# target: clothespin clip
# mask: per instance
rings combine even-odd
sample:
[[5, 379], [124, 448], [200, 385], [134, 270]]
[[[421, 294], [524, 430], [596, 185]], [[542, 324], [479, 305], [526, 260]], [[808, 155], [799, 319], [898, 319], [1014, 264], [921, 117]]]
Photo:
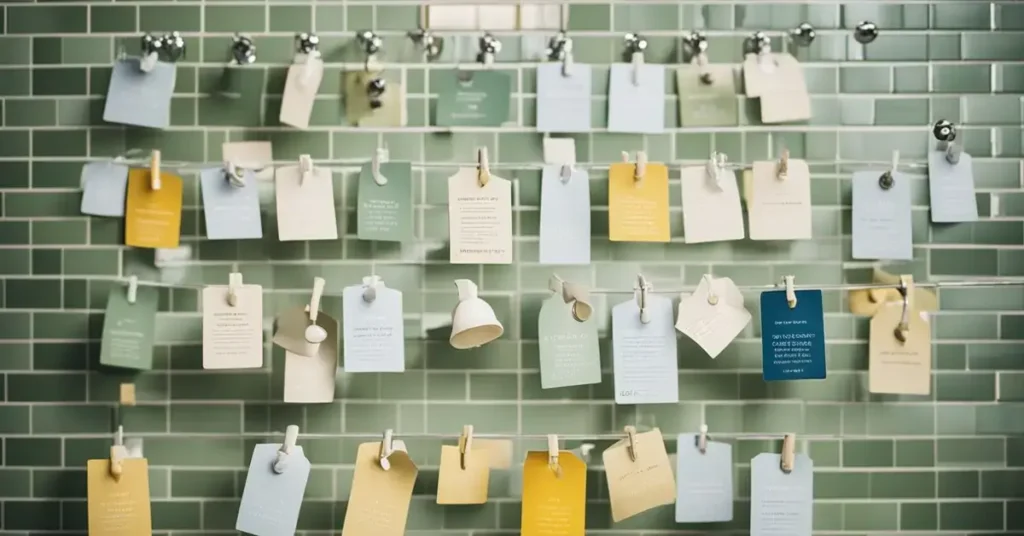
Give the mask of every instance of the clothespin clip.
[[299, 433], [299, 427], [296, 425], [288, 425], [286, 429], [284, 441], [278, 452], [275, 460], [272, 466], [273, 471], [277, 474], [283, 474], [287, 468], [287, 460], [290, 454], [294, 451]]
[[365, 288], [362, 297], [365, 303], [370, 303], [374, 302], [377, 296], [377, 288], [382, 282], [382, 277], [375, 275], [363, 277], [362, 282]]
[[899, 150], [893, 150], [890, 169], [882, 174], [879, 179], [879, 186], [884, 190], [890, 190], [895, 184], [895, 176], [899, 163]]
[[478, 150], [478, 182], [480, 187], [485, 187], [488, 183], [490, 179], [490, 172], [488, 156], [488, 151], [486, 147], [480, 147]]
[[796, 434], [784, 434], [780, 464], [780, 467], [784, 474], [788, 474], [793, 471], [795, 464], [795, 460]]
[[561, 478], [562, 471], [559, 462], [559, 451], [560, 453], [558, 437], [556, 434], [547, 434], [549, 468], [554, 472], [557, 478]]
[[236, 165], [229, 161], [224, 161], [224, 169], [225, 177], [232, 186], [240, 188], [245, 186], [244, 175], [244, 171], [240, 166]]
[[160, 151], [155, 149], [151, 151], [150, 170], [150, 186], [152, 191], [159, 191], [161, 188], [161, 155]]
[[779, 180], [784, 180], [788, 177], [789, 154], [789, 149], [783, 149], [779, 160], [777, 165], [776, 172], [776, 178]]
[[708, 439], [707, 435], [708, 431], [708, 427], [707, 424], [702, 424], [700, 427], [700, 432], [696, 439], [696, 446], [701, 454], [705, 454], [707, 449], [707, 443]]
[[389, 151], [385, 148], [377, 148], [374, 153], [371, 165], [372, 176], [375, 183], [380, 186], [384, 186], [389, 181], [381, 174], [380, 167], [381, 169], [381, 164], [387, 162], [389, 158]]
[[647, 40], [638, 34], [634, 33], [628, 33], [625, 37], [626, 44], [632, 67], [632, 83], [635, 87], [640, 85], [640, 75], [644, 62], [644, 52], [647, 46]]
[[307, 84], [314, 71], [311, 66], [320, 60], [321, 54], [318, 48], [319, 42], [319, 37], [311, 33], [304, 32], [296, 35], [297, 48], [297, 52], [294, 63], [304, 63], [303, 75], [300, 79], [300, 83]]
[[638, 151], [637, 156], [634, 173], [634, 179], [638, 182], [642, 180], [646, 173], [647, 157], [646, 153], [643, 151]]
[[591, 443], [582, 443], [579, 447], [581, 457], [585, 463], [590, 463], [590, 456], [591, 451], [595, 448], [595, 444]]
[[791, 275], [787, 275], [783, 277], [783, 282], [785, 289], [787, 303], [790, 309], [794, 309], [797, 305], [797, 299], [794, 287], [794, 281], [795, 277]]
[[717, 295], [714, 291], [713, 282], [713, 278], [711, 274], [704, 274], [702, 277], [703, 281], [707, 284], [708, 290], [708, 295], [707, 300], [709, 305], [717, 305], [719, 299]]
[[390, 470], [390, 463], [388, 458], [394, 450], [393, 439], [393, 429], [386, 429], [384, 432], [379, 455], [379, 464], [384, 471]]
[[910, 315], [912, 312], [912, 298], [914, 291], [913, 275], [901, 275], [898, 289], [902, 299], [902, 311], [900, 321], [894, 333], [895, 337], [902, 343], [906, 343], [908, 339], [910, 326], [909, 325]]
[[312, 344], [318, 344], [326, 340], [327, 334], [326, 330], [317, 324], [317, 319], [321, 300], [325, 285], [325, 279], [316, 276], [314, 283], [310, 304], [306, 307], [309, 317], [310, 324], [306, 329], [304, 334], [307, 341]]
[[310, 155], [299, 155], [299, 184], [302, 185], [305, 181], [313, 172], [313, 162]]
[[580, 322], [584, 322], [588, 320], [593, 312], [593, 308], [589, 301], [589, 293], [585, 287], [569, 282], [563, 280], [557, 274], [553, 274], [549, 281], [549, 289], [561, 295], [563, 299], [564, 303], [572, 303], [571, 311], [574, 318]]
[[726, 166], [727, 156], [725, 153], [715, 151], [711, 155], [706, 165], [706, 173], [712, 184], [717, 190], [721, 191], [722, 187], [721, 184]]
[[636, 427], [627, 424], [624, 429], [627, 436], [627, 450], [630, 460], [634, 462], [637, 460], [637, 448]]
[[116, 482], [119, 482], [123, 474], [123, 462], [128, 456], [128, 452], [124, 444], [124, 435], [123, 426], [118, 425], [115, 435], [114, 444], [110, 449], [110, 474]]
[[137, 299], [138, 285], [138, 277], [134, 275], [129, 277], [127, 295], [127, 300], [129, 304], [135, 304]]
[[140, 60], [139, 67], [141, 71], [146, 73], [151, 72], [158, 62], [159, 58], [159, 51], [163, 45], [163, 38], [147, 33], [142, 36], [142, 56]]
[[229, 274], [229, 278], [227, 302], [230, 306], [235, 307], [238, 305], [238, 292], [243, 284], [243, 277], [241, 273], [235, 272]]
[[648, 299], [648, 294], [652, 287], [652, 285], [646, 280], [642, 274], [638, 274], [637, 279], [637, 285], [635, 289], [635, 298], [637, 302], [640, 313], [640, 320], [642, 324], [648, 324], [650, 321], [650, 314], [647, 309]]
[[467, 455], [471, 449], [472, 443], [473, 425], [464, 425], [459, 440], [460, 466], [462, 470], [467, 470]]

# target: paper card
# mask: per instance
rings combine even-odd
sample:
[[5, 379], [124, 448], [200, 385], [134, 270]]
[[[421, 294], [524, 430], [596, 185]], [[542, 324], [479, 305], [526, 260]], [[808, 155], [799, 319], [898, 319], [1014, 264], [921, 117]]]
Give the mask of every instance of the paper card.
[[560, 451], [558, 458], [560, 476], [549, 465], [548, 452], [528, 452], [523, 469], [522, 510], [520, 536], [585, 536], [586, 487], [586, 467], [583, 461], [568, 451]]
[[634, 80], [634, 66], [630, 64], [613, 64], [610, 72], [608, 126], [608, 132], [660, 134], [665, 131], [665, 65], [641, 64]]
[[[707, 65], [702, 68], [698, 65], [690, 65], [679, 68], [676, 73], [677, 88], [679, 101], [679, 112], [680, 124], [685, 127], [734, 126], [739, 125], [739, 101], [737, 93], [736, 73], [732, 65]], [[705, 83], [702, 79], [703, 73], [710, 77], [710, 83]]]
[[677, 523], [707, 523], [728, 522], [733, 520], [733, 470], [732, 447], [729, 443], [707, 441], [705, 452], [701, 453], [697, 445], [698, 436], [693, 434], [682, 434], [678, 436], [676, 459], [677, 463], [677, 497], [675, 511], [675, 519]]
[[950, 164], [946, 159], [946, 153], [942, 151], [931, 151], [928, 158], [929, 166], [929, 189], [932, 221], [938, 223], [972, 222], [978, 220], [978, 211], [975, 193], [972, 156], [962, 151], [958, 164]]
[[911, 310], [908, 315], [908, 329], [905, 333], [906, 342], [902, 342], [896, 337], [895, 332], [901, 320], [903, 308], [901, 302], [884, 304], [871, 320], [870, 327], [869, 354], [869, 388], [870, 393], [887, 394], [927, 395], [931, 392], [932, 363], [931, 350], [931, 328], [928, 313]]
[[661, 164], [647, 164], [644, 176], [639, 182], [635, 178], [635, 164], [627, 163], [616, 163], [609, 166], [609, 239], [613, 241], [636, 242], [668, 242], [670, 238], [668, 168]]
[[391, 163], [380, 163], [380, 175], [387, 180], [382, 186], [374, 180], [371, 163], [364, 164], [360, 172], [357, 208], [357, 231], [359, 239], [399, 242], [406, 242], [414, 239], [412, 170], [409, 162], [395, 162]]
[[796, 454], [793, 470], [788, 474], [781, 471], [781, 455], [762, 452], [751, 461], [751, 525], [750, 536], [812, 536], [813, 495], [813, 462], [806, 454]]
[[452, 70], [436, 73], [431, 80], [431, 89], [438, 93], [436, 116], [436, 125], [445, 127], [464, 126], [480, 126], [497, 127], [509, 120], [510, 105], [513, 85], [510, 75], [505, 72], [482, 70]]
[[477, 169], [463, 168], [448, 179], [449, 224], [450, 236], [450, 263], [455, 264], [511, 264], [513, 260], [512, 215], [512, 185], [510, 181], [492, 175], [485, 186], [480, 187]]
[[239, 239], [262, 239], [262, 223], [260, 211], [259, 189], [255, 172], [251, 170], [244, 170], [243, 174], [244, 186], [238, 187], [230, 183], [223, 168], [204, 169], [200, 174], [200, 179], [207, 237], [212, 240]]
[[591, 260], [591, 225], [590, 214], [591, 206], [589, 177], [586, 171], [574, 168], [570, 178], [566, 181], [561, 178], [561, 165], [545, 166], [542, 172], [539, 241], [539, 264], [570, 265], [589, 264]]
[[676, 485], [672, 467], [661, 432], [656, 428], [651, 431], [635, 434], [635, 461], [631, 459], [628, 441], [620, 441], [602, 452], [602, 456], [608, 484], [613, 521], [618, 522], [662, 505], [673, 504], [676, 500]]
[[389, 81], [387, 89], [380, 99], [380, 106], [376, 108], [371, 108], [368, 113], [359, 118], [358, 127], [371, 128], [402, 127], [407, 125], [408, 109], [405, 87], [399, 81]]
[[489, 452], [483, 449], [473, 448], [468, 449], [465, 456], [465, 468], [462, 467], [459, 446], [443, 445], [441, 449], [441, 456], [438, 474], [437, 504], [452, 505], [483, 504], [487, 502], [490, 468], [488, 458]]
[[745, 93], [747, 97], [762, 97], [769, 93], [784, 93], [791, 92], [801, 89], [806, 93], [806, 87], [802, 67], [795, 57], [787, 53], [771, 53], [764, 57], [760, 57], [756, 54], [746, 54], [742, 67]]
[[87, 461], [88, 526], [89, 534], [109, 536], [145, 536], [152, 535], [152, 524], [148, 461], [144, 459], [122, 459], [122, 475], [118, 481], [110, 474], [111, 459], [97, 459]]
[[83, 191], [81, 203], [81, 213], [89, 215], [115, 217], [122, 217], [125, 213], [126, 192], [129, 170], [127, 165], [110, 162], [91, 162], [82, 167], [81, 184]]
[[537, 83], [536, 122], [538, 132], [588, 132], [591, 128], [591, 111], [592, 69], [588, 64], [572, 64], [569, 76], [563, 75], [563, 67], [561, 63], [548, 63], [537, 66]]
[[175, 248], [179, 246], [182, 209], [182, 196], [183, 186], [181, 177], [165, 173], [160, 173], [161, 185], [159, 190], [151, 190], [150, 169], [132, 169], [129, 173], [125, 217], [125, 244], [129, 246], [148, 248]]
[[554, 294], [543, 303], [538, 316], [539, 359], [540, 363], [541, 387], [545, 389], [601, 383], [601, 369], [597, 321], [591, 318], [584, 322], [577, 321], [572, 312], [573, 304], [565, 302], [560, 294]]
[[385, 90], [379, 97], [371, 98], [367, 88], [375, 79], [384, 78], [381, 71], [361, 69], [344, 73], [345, 114], [347, 122], [351, 125], [363, 127], [384, 127], [405, 126], [407, 114], [407, 109], [404, 86], [398, 81], [386, 80]]
[[363, 297], [366, 287], [359, 285], [346, 287], [343, 292], [343, 303], [344, 371], [353, 373], [366, 372], [403, 372], [405, 368], [405, 349], [402, 292], [395, 289], [387, 288], [381, 283], [376, 287], [376, 296], [372, 302], [365, 301]]
[[762, 124], [773, 124], [804, 121], [811, 119], [812, 113], [810, 97], [805, 88], [788, 91], [775, 91], [762, 94], [760, 98], [760, 115]]
[[351, 489], [342, 529], [342, 536], [404, 536], [408, 513], [418, 469], [406, 452], [395, 449], [389, 457], [390, 469], [386, 471], [382, 469], [379, 463], [381, 443], [362, 443], [358, 449]]
[[157, 288], [141, 286], [137, 288], [135, 304], [128, 302], [127, 288], [118, 286], [109, 291], [103, 324], [100, 359], [101, 365], [140, 370], [150, 370], [152, 366], [156, 316], [159, 299]]
[[612, 312], [612, 334], [615, 398], [616, 404], [644, 404], [677, 403], [679, 399], [677, 361], [677, 341], [673, 325], [672, 301], [664, 296], [648, 295], [649, 323], [645, 324], [640, 321], [640, 309], [634, 299], [616, 305]]
[[297, 62], [289, 67], [282, 98], [279, 119], [280, 123], [303, 129], [308, 128], [311, 114], [323, 75], [323, 61], [318, 57], [301, 54], [297, 57]]
[[334, 240], [338, 238], [338, 227], [334, 197], [334, 189], [332, 173], [328, 168], [316, 167], [302, 179], [298, 166], [289, 166], [276, 169], [276, 205], [279, 241], [325, 240]]
[[705, 166], [682, 167], [681, 174], [681, 183], [684, 235], [686, 243], [701, 243], [744, 239], [745, 235], [739, 189], [734, 172], [726, 170], [720, 173], [721, 180], [717, 182], [709, 177]]
[[150, 73], [141, 70], [139, 57], [114, 61], [102, 119], [107, 122], [161, 129], [169, 127], [170, 122], [170, 107], [176, 79], [176, 64], [157, 61]]
[[279, 474], [273, 470], [281, 444], [261, 444], [255, 446], [249, 467], [238, 512], [235, 529], [250, 534], [265, 536], [293, 536], [296, 530], [300, 509], [311, 468], [310, 462], [305, 458], [302, 446], [294, 446], [285, 459], [283, 473]]
[[317, 323], [327, 331], [327, 338], [316, 347], [316, 354], [308, 356], [285, 350], [284, 389], [284, 403], [329, 403], [334, 400], [338, 355], [337, 341], [338, 333], [337, 321], [322, 312], [317, 316]]
[[913, 256], [910, 182], [907, 175], [899, 172], [893, 172], [894, 184], [887, 191], [878, 184], [881, 171], [860, 171], [853, 174], [852, 183], [852, 253], [853, 259], [912, 260]]
[[233, 306], [228, 303], [228, 286], [207, 286], [202, 293], [203, 332], [203, 369], [235, 369], [260, 368], [263, 363], [263, 312], [262, 287], [258, 285], [241, 285], [236, 288], [237, 305]]
[[222, 160], [244, 168], [255, 170], [257, 178], [261, 180], [272, 180], [274, 176], [272, 146], [272, 142], [258, 141], [243, 141], [241, 142], [226, 142], [222, 144]]
[[488, 451], [488, 461], [491, 469], [509, 469], [512, 464], [514, 446], [511, 440], [495, 439], [482, 439], [474, 438], [472, 446], [475, 449]]
[[[847, 300], [851, 313], [866, 316], [874, 316], [880, 307], [886, 302], [895, 301], [902, 303], [902, 296], [896, 287], [887, 289], [874, 289], [852, 290], [848, 292]], [[938, 300], [934, 291], [918, 286], [913, 289], [911, 301], [915, 310], [933, 312], [938, 310]], [[890, 285], [899, 285], [900, 277], [875, 267], [872, 271], [872, 282]]]
[[576, 165], [576, 147], [574, 138], [555, 138], [547, 137], [543, 139], [543, 158], [545, 164], [562, 165]]
[[[308, 342], [305, 336], [305, 332], [310, 323], [310, 318], [306, 308], [298, 307], [288, 309], [279, 314], [274, 323], [274, 333], [272, 342], [286, 350], [301, 355], [311, 357], [317, 354], [318, 345]], [[317, 325], [329, 331], [331, 323], [336, 323], [335, 319], [321, 310], [317, 316]]]
[[797, 303], [795, 308], [790, 308], [783, 290], [762, 292], [760, 298], [763, 375], [765, 381], [812, 379], [824, 379], [826, 375], [824, 322], [822, 292], [818, 290], [801, 290], [795, 292]]
[[749, 218], [750, 236], [751, 240], [791, 240], [810, 239], [812, 235], [812, 218], [810, 172], [806, 161], [789, 158], [787, 162], [787, 172], [784, 178], [780, 178], [777, 171], [778, 163], [771, 161], [754, 161], [751, 185], [752, 195], [747, 201]]
[[[710, 283], [705, 277], [692, 295], [684, 297], [680, 302], [675, 328], [694, 341], [713, 358], [717, 357], [745, 328], [751, 319], [750, 313], [745, 309], [743, 295], [730, 278], [714, 278]], [[711, 300], [712, 295], [718, 300]]]

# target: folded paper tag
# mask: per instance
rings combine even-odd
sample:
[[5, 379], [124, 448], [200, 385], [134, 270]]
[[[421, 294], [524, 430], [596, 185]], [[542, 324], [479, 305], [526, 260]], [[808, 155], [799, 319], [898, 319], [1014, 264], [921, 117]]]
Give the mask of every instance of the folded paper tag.
[[383, 283], [378, 283], [373, 291], [376, 295], [371, 302], [364, 299], [368, 288], [362, 285], [347, 286], [343, 292], [343, 342], [344, 368], [345, 372], [401, 372], [405, 371], [403, 303], [401, 291], [385, 287]]
[[705, 166], [682, 167], [681, 174], [681, 182], [683, 217], [683, 226], [686, 243], [701, 243], [719, 241], [741, 240], [745, 236], [739, 190], [734, 172], [727, 170], [721, 172], [717, 181], [709, 176]]
[[277, 169], [275, 182], [278, 231], [280, 241], [333, 240], [338, 239], [338, 226], [334, 198], [334, 185], [331, 171], [322, 167], [315, 167], [303, 177], [298, 166], [288, 166]]
[[472, 444], [463, 457], [458, 446], [444, 445], [441, 449], [441, 456], [438, 473], [437, 504], [453, 505], [482, 504], [487, 502], [490, 468], [488, 459], [489, 454], [488, 450], [476, 448]]
[[520, 532], [521, 536], [585, 536], [586, 487], [586, 465], [570, 451], [559, 451], [557, 472], [549, 463], [548, 452], [528, 452], [523, 469], [523, 481], [521, 527]]
[[207, 237], [212, 240], [247, 239], [262, 239], [262, 223], [260, 209], [259, 191], [255, 171], [245, 169], [242, 173], [243, 186], [235, 186], [229, 181], [224, 168], [213, 168], [201, 171], [200, 180]]
[[111, 74], [103, 116], [106, 122], [160, 129], [167, 128], [170, 124], [170, 107], [176, 79], [176, 64], [157, 61], [150, 72], [141, 71], [139, 58], [129, 58], [115, 61]]
[[777, 454], [763, 453], [756, 456], [751, 462], [751, 489], [750, 536], [812, 536], [813, 495], [813, 461], [804, 454], [796, 454], [793, 470], [787, 474], [781, 470], [781, 456]]
[[144, 459], [125, 458], [120, 461], [122, 472], [120, 478], [116, 479], [111, 474], [111, 459], [88, 460], [87, 464], [88, 524], [89, 534], [109, 536], [152, 536], [152, 524], [148, 461]]
[[675, 512], [676, 523], [711, 523], [728, 522], [733, 520], [733, 471], [732, 446], [727, 443], [707, 441], [705, 451], [701, 452], [697, 445], [698, 435], [680, 434], [677, 443], [677, 498]]
[[750, 235], [751, 240], [790, 240], [811, 239], [812, 233], [811, 186], [809, 169], [806, 161], [787, 158], [785, 176], [780, 176], [778, 162], [768, 161], [754, 162], [751, 185], [751, 197], [747, 199]]
[[900, 340], [895, 333], [902, 319], [903, 305], [899, 302], [889, 302], [884, 304], [870, 321], [869, 358], [869, 392], [879, 394], [927, 395], [931, 393], [932, 369], [931, 342], [931, 328], [928, 313], [909, 310], [907, 316], [907, 330], [903, 331], [904, 342]]
[[745, 328], [751, 319], [751, 314], [746, 310], [742, 293], [730, 278], [717, 278], [713, 279], [703, 278], [694, 293], [681, 299], [675, 328], [693, 340], [713, 358], [717, 357]]
[[262, 287], [258, 285], [240, 285], [235, 288], [235, 305], [231, 305], [228, 300], [229, 286], [209, 286], [203, 289], [202, 297], [203, 331], [203, 369], [235, 369], [260, 368], [263, 363], [263, 316]]
[[109, 291], [103, 323], [100, 358], [100, 365], [139, 370], [148, 370], [153, 368], [153, 350], [157, 309], [159, 300], [159, 294], [156, 288], [143, 286], [137, 288], [134, 304], [128, 301], [127, 289], [119, 286]]
[[161, 185], [159, 190], [151, 189], [150, 169], [133, 169], [129, 172], [125, 218], [125, 244], [129, 246], [148, 248], [175, 248], [179, 246], [181, 226], [183, 185], [181, 177], [165, 173], [160, 174]]
[[298, 57], [299, 61], [289, 67], [282, 98], [279, 119], [280, 123], [303, 129], [308, 128], [317, 93], [322, 80], [324, 67], [321, 59], [314, 55], [303, 54]]
[[640, 180], [636, 180], [636, 165], [631, 163], [615, 163], [609, 167], [609, 189], [608, 196], [609, 239], [613, 241], [636, 242], [668, 242], [670, 238], [668, 168], [662, 164], [646, 164], [644, 174]]
[[883, 189], [879, 183], [880, 171], [858, 171], [853, 174], [852, 183], [852, 255], [854, 259], [909, 260], [913, 258], [911, 200], [910, 177], [900, 172], [892, 171], [893, 182], [891, 188]]
[[824, 321], [822, 292], [818, 290], [802, 290], [794, 292], [797, 299], [796, 307], [790, 308], [784, 290], [762, 292], [760, 302], [763, 375], [765, 381], [813, 379], [824, 379], [826, 375]]
[[648, 296], [647, 305], [650, 323], [641, 323], [641, 311], [634, 299], [616, 305], [612, 312], [612, 335], [615, 400], [617, 404], [644, 404], [675, 403], [679, 401], [677, 362], [677, 340], [673, 326], [672, 301], [664, 296]]
[[608, 132], [650, 134], [661, 134], [665, 129], [665, 65], [645, 64], [637, 65], [620, 63], [611, 65], [609, 81], [608, 100]]
[[591, 260], [591, 223], [590, 216], [591, 206], [589, 178], [587, 172], [581, 169], [573, 169], [567, 180], [562, 178], [562, 166], [558, 165], [544, 167], [541, 179], [540, 227], [539, 234], [539, 263], [544, 264], [566, 265], [589, 264]]
[[[308, 345], [316, 351], [311, 355], [295, 353], [286, 349], [297, 346], [293, 344], [282, 344], [284, 337], [279, 338], [283, 330], [279, 329], [274, 339], [274, 343], [286, 348], [285, 354], [284, 388], [283, 399], [285, 403], [329, 403], [334, 400], [338, 357], [337, 339], [338, 335], [338, 322], [321, 311], [317, 317], [317, 324], [326, 331], [326, 339], [317, 345]], [[299, 337], [291, 337], [293, 343]], [[308, 326], [308, 316], [304, 317]]]
[[671, 463], [660, 430], [656, 429], [634, 435], [635, 447], [631, 458], [629, 441], [620, 441], [604, 451], [602, 455], [609, 489], [612, 517], [614, 521], [618, 522], [659, 506], [676, 503], [676, 486]]
[[688, 127], [733, 126], [739, 125], [739, 101], [737, 93], [736, 73], [731, 65], [689, 65], [678, 68], [676, 77], [679, 102], [679, 116], [681, 126]]
[[411, 164], [407, 162], [379, 163], [379, 176], [386, 180], [383, 184], [378, 184], [373, 175], [373, 167], [371, 163], [364, 164], [360, 172], [357, 207], [357, 231], [359, 239], [399, 242], [407, 242], [414, 239], [413, 213], [413, 193]]
[[125, 213], [126, 192], [129, 170], [128, 165], [111, 162], [91, 162], [82, 167], [81, 184], [83, 191], [81, 203], [81, 213], [89, 215], [115, 217], [122, 217]]
[[254, 448], [245, 482], [236, 522], [235, 530], [262, 536], [294, 536], [296, 529], [300, 510], [311, 467], [300, 446], [293, 446], [283, 460], [283, 472], [279, 474], [273, 470], [281, 448], [281, 444], [259, 444]]
[[574, 302], [566, 303], [562, 296], [556, 292], [543, 303], [537, 319], [538, 324], [539, 356], [542, 389], [601, 383], [601, 368], [597, 320], [592, 318], [582, 322], [573, 315]]
[[431, 78], [431, 89], [437, 92], [436, 125], [444, 127], [470, 126], [485, 127], [496, 127], [508, 122], [512, 95], [512, 80], [508, 73], [497, 71], [453, 70], [435, 73]]
[[448, 179], [449, 224], [450, 236], [450, 263], [455, 264], [512, 264], [513, 258], [512, 217], [512, 182], [491, 175], [485, 186], [480, 186], [479, 171], [471, 168], [463, 168]]
[[970, 154], [961, 151], [958, 163], [952, 164], [946, 160], [946, 153], [942, 151], [930, 151], [928, 158], [929, 187], [931, 210], [931, 221], [938, 223], [969, 222], [978, 221], [978, 211], [973, 173], [973, 162]]
[[537, 66], [537, 85], [536, 122], [538, 132], [580, 133], [589, 131], [591, 127], [591, 116], [592, 67], [584, 64], [573, 64], [569, 74], [564, 74], [562, 63], [550, 63]]
[[357, 452], [351, 489], [342, 529], [342, 536], [404, 536], [408, 513], [418, 469], [405, 451], [394, 449], [388, 457], [389, 470], [385, 471], [380, 464], [381, 442], [361, 443]]

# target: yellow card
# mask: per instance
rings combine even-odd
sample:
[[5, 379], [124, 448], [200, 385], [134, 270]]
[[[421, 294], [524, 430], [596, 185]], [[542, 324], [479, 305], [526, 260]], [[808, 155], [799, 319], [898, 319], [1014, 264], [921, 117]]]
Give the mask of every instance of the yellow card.
[[406, 452], [395, 449], [388, 458], [390, 468], [386, 471], [381, 467], [379, 458], [381, 442], [361, 443], [357, 452], [352, 485], [342, 529], [342, 536], [404, 536], [412, 493], [418, 470]]
[[165, 173], [160, 173], [161, 185], [160, 190], [152, 190], [150, 186], [150, 171], [146, 169], [131, 169], [129, 173], [125, 217], [125, 245], [146, 248], [175, 248], [179, 245], [182, 210], [182, 196], [183, 186], [181, 177]]
[[511, 440], [497, 439], [481, 439], [473, 438], [473, 449], [484, 450], [488, 451], [488, 462], [491, 469], [508, 469], [512, 467], [513, 453], [513, 444]]
[[638, 182], [635, 178], [635, 163], [618, 163], [610, 165], [609, 174], [609, 237], [611, 241], [638, 242], [666, 242], [670, 241], [668, 168], [664, 165], [648, 163], [643, 177]]
[[569, 451], [560, 451], [559, 456], [560, 475], [556, 475], [555, 471], [548, 465], [548, 452], [528, 452], [523, 471], [523, 480], [521, 536], [585, 536], [586, 476], [586, 465]]
[[88, 526], [90, 535], [115, 536], [146, 536], [152, 534], [152, 525], [148, 471], [148, 460], [140, 458], [122, 459], [122, 475], [117, 481], [110, 473], [111, 460], [107, 459], [89, 460], [87, 464]]
[[442, 446], [438, 479], [437, 504], [483, 504], [487, 502], [490, 467], [488, 462], [489, 454], [487, 450], [476, 448], [471, 448], [467, 450], [465, 458], [465, 468], [462, 467], [459, 446]]
[[636, 453], [635, 460], [631, 459], [628, 441], [620, 441], [603, 452], [603, 461], [607, 476], [613, 521], [618, 522], [658, 506], [676, 503], [676, 485], [671, 462], [660, 430], [655, 429], [648, 432], [635, 434]]
[[895, 332], [901, 320], [903, 308], [901, 302], [888, 302], [883, 305], [872, 319], [870, 325], [869, 354], [869, 389], [870, 393], [891, 394], [930, 395], [932, 366], [931, 351], [931, 326], [926, 312], [921, 312], [912, 308], [908, 315], [908, 330], [904, 332], [905, 341], [900, 341]]

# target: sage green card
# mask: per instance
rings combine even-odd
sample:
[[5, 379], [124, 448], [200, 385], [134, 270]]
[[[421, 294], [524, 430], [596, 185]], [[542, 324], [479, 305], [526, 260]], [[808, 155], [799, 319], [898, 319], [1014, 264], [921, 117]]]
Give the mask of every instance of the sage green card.
[[413, 221], [412, 176], [411, 164], [407, 162], [380, 163], [380, 174], [383, 184], [378, 184], [372, 173], [372, 164], [368, 163], [362, 167], [359, 178], [357, 213], [357, 235], [359, 239], [398, 242], [410, 241], [414, 238]]
[[538, 319], [539, 356], [542, 388], [545, 389], [601, 383], [601, 371], [597, 323], [593, 316], [585, 322], [580, 322], [572, 314], [573, 303], [565, 303], [560, 294], [554, 294], [542, 304]]
[[728, 126], [735, 126], [739, 124], [739, 105], [737, 93], [737, 75], [731, 65], [706, 65], [703, 69], [695, 64], [679, 68], [677, 72], [677, 86], [679, 101], [680, 124], [685, 127]]
[[101, 365], [140, 370], [148, 370], [152, 368], [156, 315], [159, 299], [158, 292], [156, 288], [139, 286], [134, 304], [128, 302], [128, 289], [124, 287], [112, 288], [109, 294], [103, 325], [100, 360]]
[[512, 89], [512, 80], [508, 73], [482, 70], [454, 70], [438, 73], [437, 78], [430, 82], [439, 95], [437, 105], [436, 126], [480, 126], [497, 127], [508, 121]]

